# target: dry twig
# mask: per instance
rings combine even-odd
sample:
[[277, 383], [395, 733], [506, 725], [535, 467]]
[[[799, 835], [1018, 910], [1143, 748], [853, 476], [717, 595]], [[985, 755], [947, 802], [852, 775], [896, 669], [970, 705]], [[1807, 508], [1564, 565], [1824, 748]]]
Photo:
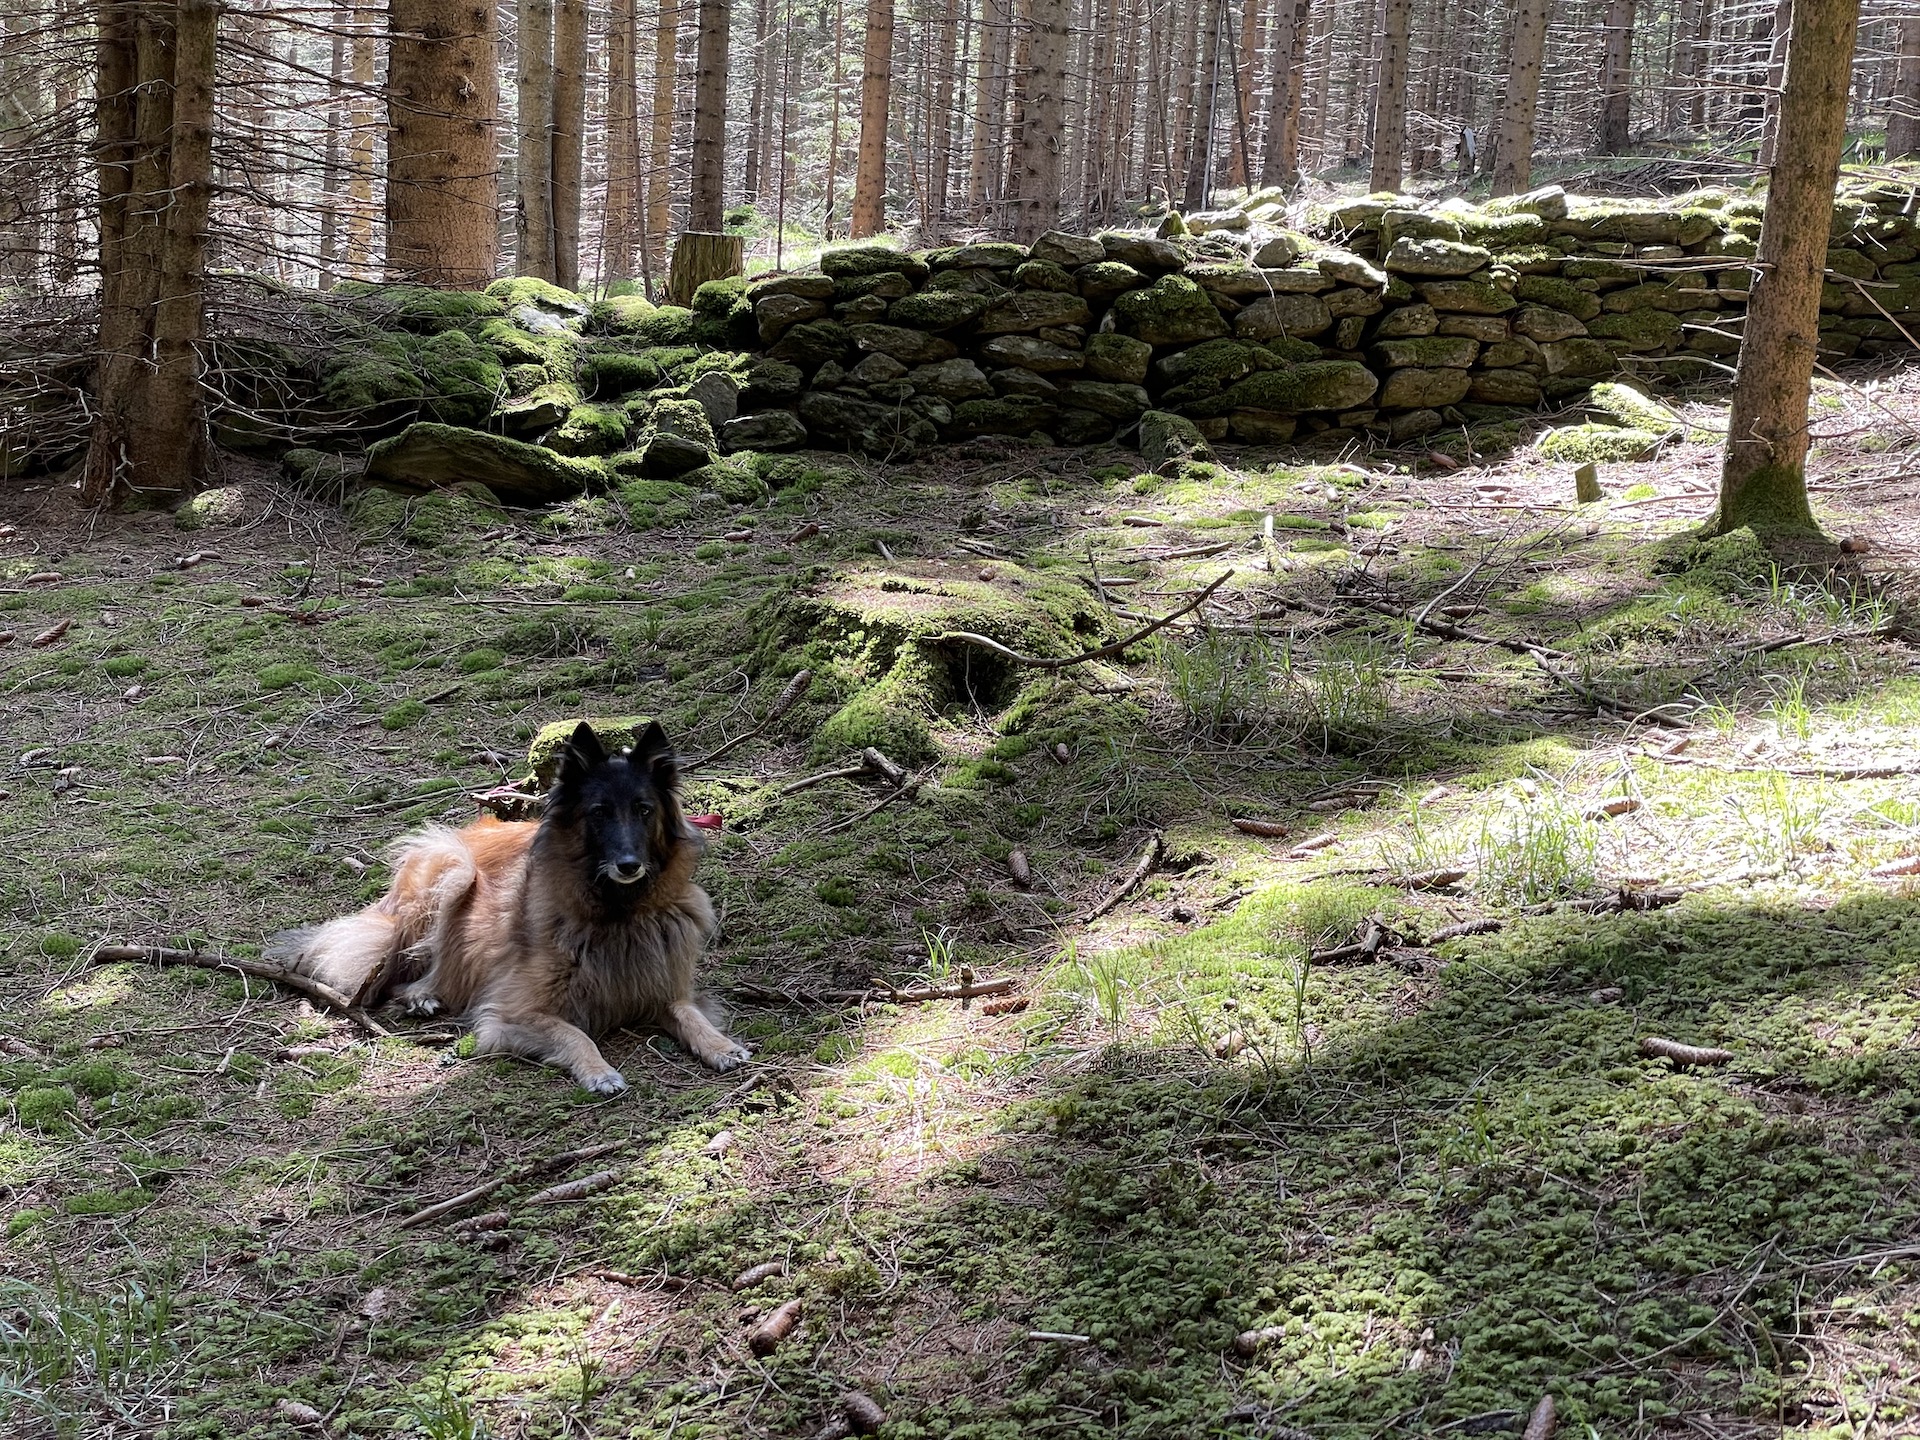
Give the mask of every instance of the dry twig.
[[931, 637], [929, 642], [962, 641], [993, 651], [1018, 664], [1042, 670], [1058, 670], [1122, 653], [1134, 644], [1203, 605], [1235, 572], [1228, 569], [1183, 606], [1157, 619], [1120, 641], [1066, 659], [1053, 659], [1023, 655], [986, 636], [971, 632], [947, 632]]
[[1682, 1067], [1718, 1065], [1732, 1061], [1735, 1057], [1734, 1052], [1724, 1049], [1691, 1046], [1661, 1036], [1646, 1036], [1638, 1043], [1641, 1054], [1650, 1058], [1665, 1058]]
[[1157, 830], [1152, 833], [1133, 870], [1125, 880], [1096, 907], [1082, 918], [1082, 923], [1089, 923], [1107, 914], [1143, 883], [1157, 865], [1164, 852], [1164, 839], [1162, 833]]

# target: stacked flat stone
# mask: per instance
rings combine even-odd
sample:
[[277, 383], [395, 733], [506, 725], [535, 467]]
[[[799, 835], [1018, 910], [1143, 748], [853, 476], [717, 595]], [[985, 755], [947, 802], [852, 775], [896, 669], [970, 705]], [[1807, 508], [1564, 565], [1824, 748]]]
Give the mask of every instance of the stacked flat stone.
[[[1150, 408], [1187, 417], [1206, 439], [1268, 444], [1331, 431], [1401, 441], [1457, 424], [1491, 421], [1566, 402], [1614, 374], [1687, 382], [1723, 373], [1738, 344], [1763, 201], [1712, 189], [1657, 202], [1584, 200], [1552, 187], [1482, 205], [1374, 195], [1314, 216], [1303, 233], [1271, 228], [1282, 207], [1260, 196], [1241, 209], [1148, 233], [1046, 234], [1031, 247], [988, 241], [914, 254], [871, 243], [825, 252], [816, 272], [765, 278], [747, 291], [762, 348], [737, 417], [719, 428], [722, 448], [773, 448], [809, 444], [887, 450], [983, 435], [1042, 435], [1072, 445], [1126, 436]], [[1920, 311], [1920, 201], [1913, 181], [1844, 188], [1837, 200], [1820, 339], [1827, 356], [1877, 355], [1905, 345]]]

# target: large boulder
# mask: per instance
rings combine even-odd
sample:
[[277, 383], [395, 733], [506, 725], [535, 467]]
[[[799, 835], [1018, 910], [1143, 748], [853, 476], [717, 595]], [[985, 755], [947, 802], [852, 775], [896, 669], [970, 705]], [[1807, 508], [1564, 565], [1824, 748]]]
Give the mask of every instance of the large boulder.
[[603, 473], [598, 464], [571, 460], [544, 448], [495, 435], [431, 422], [418, 422], [392, 438], [377, 443], [368, 453], [366, 477], [370, 483], [411, 491], [426, 491], [476, 482], [486, 486], [505, 503], [524, 506], [549, 505], [578, 495], [601, 480]]
[[1100, 261], [1106, 257], [1106, 248], [1100, 240], [1051, 230], [1040, 237], [1031, 248], [1031, 258], [1038, 261], [1049, 261], [1067, 267], [1075, 267]]
[[910, 367], [950, 359], [958, 353], [952, 342], [920, 331], [899, 326], [880, 324], [859, 324], [849, 327], [849, 332], [856, 346], [862, 351], [884, 353]]
[[1466, 369], [1442, 369], [1406, 368], [1390, 371], [1379, 394], [1378, 404], [1381, 408], [1394, 409], [1438, 408], [1457, 403], [1466, 397], [1472, 379]]
[[955, 358], [913, 369], [906, 377], [918, 393], [929, 394], [950, 402], [955, 402], [988, 396], [993, 392], [985, 374], [973, 361], [965, 358]]
[[1492, 260], [1491, 252], [1481, 247], [1441, 238], [1418, 238], [1404, 236], [1394, 242], [1382, 261], [1383, 268], [1388, 272], [1419, 276], [1446, 277], [1467, 276], [1487, 266]]
[[1180, 247], [1169, 240], [1129, 232], [1105, 232], [1098, 237], [1108, 259], [1147, 273], [1159, 273], [1179, 270], [1185, 265], [1187, 257]]
[[877, 244], [854, 244], [824, 251], [819, 256], [820, 269], [827, 276], [840, 280], [882, 274], [901, 274], [916, 285], [927, 279], [928, 267], [924, 262], [893, 248]]
[[1152, 357], [1152, 347], [1143, 341], [1115, 333], [1091, 335], [1084, 344], [1085, 371], [1092, 379], [1125, 384], [1139, 384], [1145, 380]]

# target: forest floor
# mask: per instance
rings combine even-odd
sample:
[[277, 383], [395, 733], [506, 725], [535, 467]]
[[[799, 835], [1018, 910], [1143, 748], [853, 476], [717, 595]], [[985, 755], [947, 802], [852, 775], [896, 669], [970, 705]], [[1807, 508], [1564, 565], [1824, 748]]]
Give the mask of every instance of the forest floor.
[[[1830, 532], [1870, 542], [1840, 570], [1782, 569], [1744, 535], [1702, 545], [1725, 410], [1691, 405], [1692, 436], [1648, 463], [1602, 467], [1608, 500], [1575, 507], [1568, 473], [1526, 453], [1451, 470], [1420, 451], [1325, 461], [1248, 452], [1172, 480], [1139, 473], [1137, 456], [983, 444], [898, 466], [807, 456], [765, 497], [638, 514], [607, 498], [540, 515], [382, 496], [346, 514], [292, 498], [248, 467], [188, 515], [80, 516], [67, 492], [17, 487], [0, 499], [0, 838], [1, 1431], [9, 1435], [810, 1436], [851, 1388], [885, 1406], [888, 1437], [1382, 1436], [1511, 1433], [1551, 1393], [1564, 1435], [1895, 1435], [1920, 1419], [1920, 912], [1920, 659], [1900, 621], [1920, 550], [1920, 371], [1821, 391], [1816, 506]], [[89, 963], [102, 941], [255, 952], [269, 931], [360, 905], [383, 888], [382, 846], [515, 772], [536, 726], [565, 716], [652, 713], [695, 756], [750, 728], [803, 664], [813, 688], [771, 732], [688, 776], [689, 808], [725, 818], [700, 874], [725, 916], [708, 975], [757, 1059], [722, 1078], [647, 1034], [607, 1042], [633, 1091], [601, 1101], [549, 1069], [464, 1056], [444, 1024], [385, 1037], [231, 974]], [[1111, 660], [1042, 671], [928, 635], [984, 625], [1057, 657], [1125, 634], [1231, 568], [1208, 606]], [[874, 740], [927, 778], [923, 789], [858, 819], [887, 792], [857, 777], [779, 793]], [[1018, 983], [1014, 1003], [833, 998], [876, 982], [951, 984], [963, 971]], [[508, 1183], [462, 1212], [404, 1229], [407, 1215], [495, 1176]], [[771, 1355], [750, 1352], [748, 1331], [789, 1298], [803, 1318]], [[1641, 1053], [1650, 1035], [1733, 1052], [1693, 1067]], [[612, 1183], [574, 1202], [532, 1203], [544, 1186], [605, 1170]], [[1098, 919], [1130, 873], [1158, 834], [1159, 864]]]

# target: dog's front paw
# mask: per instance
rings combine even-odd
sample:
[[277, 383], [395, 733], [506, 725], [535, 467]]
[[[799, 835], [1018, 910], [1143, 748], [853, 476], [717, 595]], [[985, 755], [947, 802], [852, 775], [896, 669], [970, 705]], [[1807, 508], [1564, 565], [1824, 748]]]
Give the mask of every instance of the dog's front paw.
[[616, 1070], [608, 1069], [591, 1075], [576, 1077], [582, 1088], [600, 1096], [612, 1096], [625, 1092], [629, 1087], [623, 1075]]
[[396, 1002], [403, 1014], [415, 1017], [429, 1017], [442, 1013], [446, 1007], [438, 995], [416, 983], [402, 987], [395, 994]]
[[724, 1037], [724, 1043], [711, 1048], [700, 1057], [709, 1067], [720, 1073], [727, 1073], [752, 1060], [752, 1052], [744, 1045], [730, 1037]]

